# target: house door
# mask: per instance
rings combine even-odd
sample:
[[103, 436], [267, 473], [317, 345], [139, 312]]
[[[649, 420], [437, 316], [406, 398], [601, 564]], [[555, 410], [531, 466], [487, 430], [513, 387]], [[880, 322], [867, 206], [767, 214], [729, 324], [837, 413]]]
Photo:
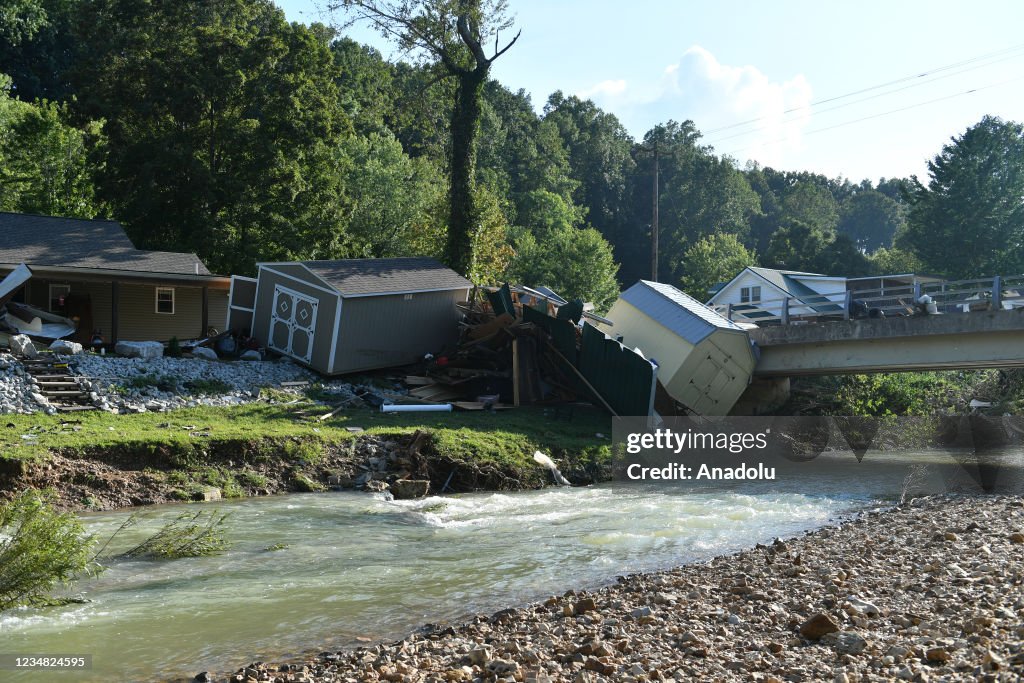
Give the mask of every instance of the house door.
[[274, 305], [271, 315], [267, 347], [307, 363], [311, 360], [316, 327], [318, 300], [276, 284], [274, 292]]

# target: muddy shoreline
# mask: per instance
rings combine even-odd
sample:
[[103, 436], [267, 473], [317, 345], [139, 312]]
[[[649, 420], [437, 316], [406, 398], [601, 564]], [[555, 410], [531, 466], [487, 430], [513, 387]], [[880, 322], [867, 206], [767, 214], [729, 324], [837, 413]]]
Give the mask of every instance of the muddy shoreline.
[[[385, 490], [399, 480], [430, 481], [429, 491], [453, 493], [481, 490], [505, 491], [543, 488], [552, 481], [548, 470], [540, 466], [520, 467], [512, 465], [454, 459], [435, 452], [429, 432], [388, 436], [360, 434], [345, 442], [331, 443], [313, 439], [283, 438], [210, 440], [194, 451], [126, 443], [121, 445], [81, 450], [64, 449], [52, 452], [42, 461], [0, 460], [0, 498], [30, 487], [53, 490], [55, 507], [75, 512], [102, 511], [158, 504], [332, 490]], [[558, 461], [572, 484], [583, 485], [610, 479], [611, 471], [575, 463], [571, 456]]]
[[1012, 681], [1024, 676], [1024, 499], [1020, 496], [946, 496], [914, 500], [910, 505], [863, 514], [798, 537], [666, 571], [622, 577], [613, 585], [596, 591], [570, 591], [540, 603], [476, 617], [460, 626], [429, 626], [400, 641], [321, 655], [297, 662], [251, 664], [232, 673], [202, 674], [196, 680], [328, 683], [355, 681], [441, 682], [446, 681], [654, 681], [658, 680], [787, 681]]

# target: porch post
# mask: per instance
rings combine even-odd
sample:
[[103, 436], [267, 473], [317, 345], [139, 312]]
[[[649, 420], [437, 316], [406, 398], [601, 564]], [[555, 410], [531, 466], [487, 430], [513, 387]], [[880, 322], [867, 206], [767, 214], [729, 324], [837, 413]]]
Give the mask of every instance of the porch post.
[[208, 321], [209, 313], [209, 309], [208, 286], [202, 286], [202, 304], [201, 323], [202, 327], [198, 338], [201, 339], [206, 338], [209, 327]]
[[115, 280], [111, 286], [111, 317], [110, 344], [116, 344], [118, 340], [119, 312], [119, 282]]

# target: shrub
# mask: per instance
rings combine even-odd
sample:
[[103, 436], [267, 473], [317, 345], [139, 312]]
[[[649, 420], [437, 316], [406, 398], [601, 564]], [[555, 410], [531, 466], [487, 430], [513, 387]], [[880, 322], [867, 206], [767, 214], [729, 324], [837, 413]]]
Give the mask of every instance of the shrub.
[[193, 514], [184, 513], [164, 526], [158, 532], [135, 547], [122, 554], [123, 558], [172, 559], [213, 555], [224, 550], [230, 545], [222, 534], [228, 514], [220, 514], [216, 511], [210, 512], [200, 511]]
[[87, 536], [82, 525], [73, 514], [56, 512], [50, 504], [51, 494], [29, 489], [0, 507], [0, 611], [23, 605], [51, 604], [50, 591], [59, 584], [67, 585], [80, 575], [97, 572], [100, 568], [92, 562], [91, 550], [94, 540], [92, 536]]
[[201, 395], [207, 395], [224, 394], [232, 391], [232, 386], [223, 381], [215, 379], [194, 379], [185, 383], [185, 388], [194, 394]]
[[180, 358], [182, 355], [182, 350], [179, 341], [176, 336], [169, 339], [166, 355], [173, 358]]

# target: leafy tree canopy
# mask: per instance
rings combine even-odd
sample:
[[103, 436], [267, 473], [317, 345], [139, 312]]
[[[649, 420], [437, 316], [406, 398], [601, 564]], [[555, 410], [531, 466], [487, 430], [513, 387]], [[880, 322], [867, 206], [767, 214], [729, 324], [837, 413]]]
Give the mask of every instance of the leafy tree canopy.
[[1024, 272], [1024, 127], [1019, 123], [988, 116], [951, 141], [928, 165], [930, 180], [927, 186], [914, 179], [907, 230], [899, 239], [899, 246], [913, 252], [927, 268], [936, 273], [958, 278], [971, 278]]
[[688, 249], [683, 258], [683, 274], [681, 282], [682, 289], [691, 296], [700, 301], [706, 301], [710, 296], [709, 289], [715, 284], [728, 281], [745, 268], [757, 264], [756, 254], [745, 247], [735, 234], [721, 233], [704, 236]]

